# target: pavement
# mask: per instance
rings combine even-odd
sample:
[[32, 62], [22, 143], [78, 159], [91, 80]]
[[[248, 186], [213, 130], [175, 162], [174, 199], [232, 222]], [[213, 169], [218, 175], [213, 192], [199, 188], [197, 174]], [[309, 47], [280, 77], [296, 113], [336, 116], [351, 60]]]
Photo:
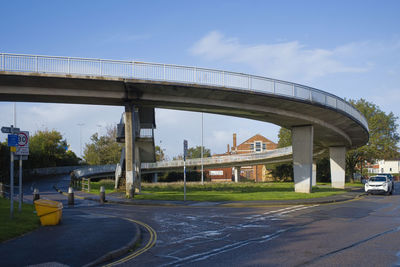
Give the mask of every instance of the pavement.
[[62, 221], [59, 225], [40, 227], [36, 230], [20, 237], [0, 243], [0, 257], [2, 266], [28, 266], [32, 265], [47, 266], [73, 266], [96, 265], [100, 263], [122, 255], [134, 247], [140, 238], [140, 231], [138, 226], [134, 223], [126, 219], [97, 214], [66, 207], [63, 211]]
[[[62, 221], [59, 225], [42, 227], [32, 232], [17, 238], [0, 243], [0, 251], [1, 265], [6, 266], [93, 266], [119, 257], [127, 253], [137, 246], [141, 238], [140, 228], [137, 224], [125, 218], [109, 216], [102, 214], [96, 214], [96, 209], [90, 209], [88, 202], [95, 203], [91, 205], [98, 206], [99, 196], [80, 191], [75, 192], [75, 202], [78, 204], [73, 207], [67, 207], [65, 192], [55, 187], [59, 194], [50, 196], [56, 200], [61, 198], [64, 205]], [[357, 188], [342, 194], [328, 197], [297, 200], [273, 201], [236, 201], [214, 202], [179, 201], [169, 201], [126, 199], [123, 193], [114, 193], [106, 195], [106, 202], [119, 204], [132, 205], [209, 207], [248, 207], [294, 205], [302, 204], [309, 205], [347, 201], [361, 197], [363, 193], [362, 189]], [[85, 203], [84, 208], [80, 208], [79, 202]], [[65, 186], [61, 188], [65, 190]]]

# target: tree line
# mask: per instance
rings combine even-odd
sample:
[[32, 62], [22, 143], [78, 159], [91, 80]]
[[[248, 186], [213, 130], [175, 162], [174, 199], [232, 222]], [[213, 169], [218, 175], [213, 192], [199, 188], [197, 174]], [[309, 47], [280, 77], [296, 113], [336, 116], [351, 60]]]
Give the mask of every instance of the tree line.
[[[398, 144], [400, 137], [398, 131], [398, 118], [392, 112], [386, 113], [380, 109], [377, 105], [360, 98], [359, 100], [350, 100], [349, 102], [363, 114], [367, 121], [369, 126], [369, 139], [368, 143], [361, 147], [347, 151], [346, 156], [346, 176], [348, 180], [353, 182], [354, 173], [358, 172], [362, 175], [367, 175], [366, 163], [374, 163], [375, 160], [381, 159], [388, 160], [399, 159], [400, 156]], [[320, 181], [330, 181], [330, 166], [328, 154], [317, 160], [317, 179]], [[283, 180], [289, 180], [293, 179], [293, 169], [292, 164], [281, 164], [272, 166], [272, 171], [275, 176]], [[290, 146], [292, 141], [291, 131], [285, 128], [281, 128], [278, 135], [279, 140], [278, 147]]]

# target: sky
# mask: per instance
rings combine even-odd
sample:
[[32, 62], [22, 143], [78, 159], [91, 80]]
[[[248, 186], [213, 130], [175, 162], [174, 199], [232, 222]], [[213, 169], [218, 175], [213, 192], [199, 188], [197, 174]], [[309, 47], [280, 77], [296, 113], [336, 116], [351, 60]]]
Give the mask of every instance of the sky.
[[[2, 1], [0, 3], [0, 52], [9, 53], [142, 61], [202, 67], [257, 75], [299, 83], [326, 91], [346, 99], [365, 99], [376, 104], [384, 111], [400, 116], [400, 1], [340, 1], [232, 1], [117, 1]], [[119, 122], [124, 107], [84, 105], [31, 103], [16, 103], [17, 126], [32, 133], [45, 129], [59, 131], [66, 138], [71, 150], [79, 155], [93, 133], [105, 134], [107, 128]], [[225, 153], [227, 144], [232, 144], [232, 134], [237, 132], [239, 144], [257, 133], [277, 142], [278, 126], [262, 122], [210, 114], [204, 114], [203, 144], [214, 153]], [[169, 158], [182, 153], [183, 139], [187, 139], [190, 147], [201, 145], [201, 113], [156, 109], [156, 121], [155, 142], [162, 147]], [[10, 126], [14, 120], [14, 102], [0, 102], [0, 126]], [[0, 140], [5, 140], [6, 134], [0, 134]]]

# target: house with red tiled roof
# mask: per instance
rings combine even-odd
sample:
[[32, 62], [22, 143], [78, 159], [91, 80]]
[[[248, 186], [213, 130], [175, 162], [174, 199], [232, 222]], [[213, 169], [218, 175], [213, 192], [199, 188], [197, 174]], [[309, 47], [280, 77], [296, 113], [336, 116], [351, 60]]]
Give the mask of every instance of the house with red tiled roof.
[[[267, 152], [265, 151], [273, 150], [277, 148], [277, 144], [273, 142], [265, 137], [259, 134], [255, 135], [241, 143], [242, 144], [237, 145], [237, 136], [234, 132], [233, 137], [233, 143], [231, 147], [227, 144], [227, 152], [223, 154], [215, 155], [213, 156], [219, 156], [239, 154], [245, 154]], [[268, 180], [269, 176], [269, 172], [264, 165], [254, 165], [250, 166], [242, 166], [240, 174], [241, 178], [245, 178], [249, 180], [260, 181], [264, 181]], [[207, 177], [213, 181], [232, 181], [232, 168], [219, 168], [217, 169], [209, 169], [207, 173]]]

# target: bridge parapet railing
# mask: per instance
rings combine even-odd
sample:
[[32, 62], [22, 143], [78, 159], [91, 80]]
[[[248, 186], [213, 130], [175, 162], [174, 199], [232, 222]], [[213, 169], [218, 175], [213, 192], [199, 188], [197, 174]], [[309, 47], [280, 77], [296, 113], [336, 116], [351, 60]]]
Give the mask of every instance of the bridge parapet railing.
[[8, 71], [82, 75], [99, 76], [104, 76], [137, 79], [193, 84], [212, 86], [225, 87], [259, 92], [293, 98], [304, 101], [315, 103], [335, 109], [345, 113], [349, 115], [360, 123], [368, 130], [368, 122], [362, 114], [348, 102], [332, 94], [311, 87], [284, 81], [239, 73], [193, 67], [165, 64], [128, 61], [64, 57], [0, 53], [0, 70]]
[[[228, 155], [224, 156], [212, 157], [203, 158], [203, 165], [210, 165], [224, 163], [233, 163], [235, 162], [240, 163], [248, 161], [253, 161], [269, 158], [290, 155], [292, 152], [292, 147], [287, 147], [260, 153], [256, 153], [237, 155]], [[152, 169], [172, 167], [183, 167], [183, 160], [173, 160], [171, 161], [164, 161], [152, 163], [142, 163], [142, 169]], [[200, 157], [195, 159], [190, 159], [186, 160], [186, 166], [190, 167], [191, 166], [201, 166], [201, 161]]]

